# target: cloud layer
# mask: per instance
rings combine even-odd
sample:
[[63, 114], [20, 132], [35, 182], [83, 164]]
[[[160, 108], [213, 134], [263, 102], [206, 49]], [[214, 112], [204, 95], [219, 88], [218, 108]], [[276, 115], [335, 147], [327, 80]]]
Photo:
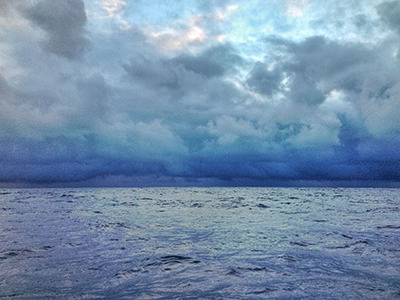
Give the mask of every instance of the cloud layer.
[[309, 183], [382, 185], [400, 182], [400, 25], [398, 1], [369, 1], [365, 4], [306, 1], [296, 6], [290, 1], [267, 5], [260, 1], [239, 2], [227, 1], [179, 1], [171, 8], [158, 1], [94, 1], [70, 0], [61, 2], [45, 0], [7, 2], [0, 0], [0, 182], [5, 184], [118, 185], [118, 181], [128, 185], [176, 184], [181, 185], [287, 185]]

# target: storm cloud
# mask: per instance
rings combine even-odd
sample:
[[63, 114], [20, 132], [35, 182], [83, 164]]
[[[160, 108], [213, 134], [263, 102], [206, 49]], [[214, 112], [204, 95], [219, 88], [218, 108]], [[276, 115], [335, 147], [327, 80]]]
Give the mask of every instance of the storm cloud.
[[27, 19], [40, 28], [47, 34], [42, 43], [43, 47], [50, 52], [69, 58], [76, 58], [81, 56], [89, 46], [89, 42], [85, 35], [85, 27], [87, 19], [83, 0], [69, 0], [63, 1], [41, 0], [30, 6], [26, 7], [23, 11]]
[[[400, 104], [399, 33], [398, 2], [377, 1], [358, 5], [347, 3], [344, 15], [339, 14], [344, 8], [333, 2], [322, 5], [315, 1], [295, 10], [284, 4], [272, 4], [261, 13], [258, 0], [244, 4], [231, 1], [176, 4], [182, 10], [173, 10], [153, 0], [145, 4], [128, 1], [111, 11], [106, 1], [86, 1], [78, 0], [58, 1], [36, 0], [30, 1], [0, 2], [0, 52], [2, 59], [0, 63], [0, 183], [7, 185], [25, 184], [70, 185], [118, 185], [117, 178], [128, 185], [214, 185], [291, 185], [297, 183], [314, 185], [320, 183], [332, 185], [387, 185], [400, 183]], [[338, 15], [335, 20], [321, 18], [329, 10]]]

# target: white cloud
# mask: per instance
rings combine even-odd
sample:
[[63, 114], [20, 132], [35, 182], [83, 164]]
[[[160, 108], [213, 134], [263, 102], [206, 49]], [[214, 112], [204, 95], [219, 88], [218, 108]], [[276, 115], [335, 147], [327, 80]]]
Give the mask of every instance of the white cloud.
[[126, 7], [126, 2], [122, 0], [103, 0], [100, 4], [101, 8], [106, 12], [106, 18], [115, 18], [119, 19], [123, 13], [123, 9], [125, 5]]
[[308, 3], [308, 0], [286, 0], [286, 14], [291, 17], [303, 17], [304, 14]]

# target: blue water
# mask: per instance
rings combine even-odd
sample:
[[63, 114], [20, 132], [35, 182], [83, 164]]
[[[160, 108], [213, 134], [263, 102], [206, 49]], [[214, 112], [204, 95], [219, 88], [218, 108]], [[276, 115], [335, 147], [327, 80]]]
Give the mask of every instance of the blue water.
[[128, 189], [0, 189], [0, 299], [400, 299], [400, 189], [262, 188], [154, 188]]

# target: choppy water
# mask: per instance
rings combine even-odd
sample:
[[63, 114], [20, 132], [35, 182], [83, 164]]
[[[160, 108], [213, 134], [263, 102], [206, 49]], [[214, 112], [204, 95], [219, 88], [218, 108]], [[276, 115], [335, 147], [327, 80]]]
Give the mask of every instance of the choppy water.
[[0, 189], [0, 299], [293, 299], [400, 299], [400, 189], [242, 188], [158, 188], [130, 189]]

